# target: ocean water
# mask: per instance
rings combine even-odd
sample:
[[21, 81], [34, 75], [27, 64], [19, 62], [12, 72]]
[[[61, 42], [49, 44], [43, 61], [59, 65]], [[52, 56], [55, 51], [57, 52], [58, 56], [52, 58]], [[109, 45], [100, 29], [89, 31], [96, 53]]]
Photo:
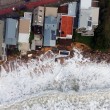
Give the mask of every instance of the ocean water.
[[65, 60], [63, 64], [60, 64], [60, 60], [57, 62], [55, 62], [55, 58], [60, 56], [54, 54], [50, 51], [49, 51], [43, 55], [42, 55], [36, 59], [32, 59], [26, 64], [20, 61], [21, 60], [16, 60], [13, 65], [14, 65], [13, 70], [12, 68], [11, 61], [8, 65], [8, 72], [5, 70], [3, 66], [1, 66], [0, 81], [0, 110], [110, 110], [110, 64], [108, 64], [104, 62], [99, 63], [91, 62], [88, 57], [88, 59], [84, 58], [83, 57], [79, 50], [75, 49], [74, 48], [75, 53], [73, 58], [68, 58], [70, 59]]

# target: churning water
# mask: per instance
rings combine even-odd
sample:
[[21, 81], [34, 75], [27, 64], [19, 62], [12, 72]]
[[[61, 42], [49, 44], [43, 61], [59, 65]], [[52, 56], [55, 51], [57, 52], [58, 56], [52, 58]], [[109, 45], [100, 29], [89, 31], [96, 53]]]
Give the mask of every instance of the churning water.
[[[31, 59], [28, 63], [24, 63], [19, 60], [14, 61], [13, 63], [13, 67], [11, 61], [8, 65], [8, 67], [5, 67], [5, 70], [3, 66], [1, 66], [0, 81], [0, 110], [110, 110], [110, 89], [109, 91], [110, 85], [110, 64], [103, 62], [99, 64], [92, 62], [88, 59], [83, 58], [82, 54], [77, 49], [73, 49], [75, 50], [74, 57], [69, 59], [65, 60], [63, 64], [60, 64], [60, 61], [56, 62], [55, 63], [55, 58], [59, 56], [54, 54], [50, 51], [49, 51], [43, 55], [42, 55], [36, 59]], [[8, 68], [8, 72], [7, 73], [6, 68]]]

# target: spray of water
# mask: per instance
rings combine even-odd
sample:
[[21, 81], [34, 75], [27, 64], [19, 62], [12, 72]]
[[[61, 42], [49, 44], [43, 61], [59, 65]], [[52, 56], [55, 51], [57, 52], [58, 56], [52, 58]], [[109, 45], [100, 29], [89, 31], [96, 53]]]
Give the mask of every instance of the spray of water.
[[[89, 58], [83, 58], [83, 57], [79, 50], [75, 49], [74, 50], [74, 56], [73, 58], [69, 58], [62, 63], [64, 64], [60, 64], [60, 61], [56, 62], [55, 63], [55, 58], [60, 56], [54, 54], [50, 51], [49, 51], [43, 55], [42, 55], [36, 59], [32, 59], [27, 62], [28, 63], [23, 63], [20, 59], [9, 63], [8, 66], [1, 66], [0, 81], [0, 96], [1, 110], [8, 104], [11, 103], [24, 100], [24, 99], [38, 95], [36, 99], [35, 98], [22, 102], [24, 103], [23, 105], [20, 101], [19, 103], [18, 109], [16, 104], [9, 109], [9, 108], [6, 110], [12, 110], [10, 109], [16, 110], [12, 107], [14, 107], [18, 110], [48, 110], [46, 109], [53, 110], [55, 107], [58, 110], [64, 110], [63, 108], [67, 108], [65, 110], [73, 110], [73, 106], [76, 109], [75, 107], [83, 107], [78, 110], [86, 110], [85, 105], [89, 104], [88, 105], [89, 108], [94, 104], [98, 106], [95, 106], [100, 108], [99, 103], [101, 99], [97, 95], [96, 91], [105, 91], [103, 90], [109, 91], [110, 85], [110, 71], [109, 64], [102, 62], [98, 64], [89, 60]], [[96, 96], [92, 99], [91, 97], [95, 92]], [[108, 95], [101, 95], [105, 97], [105, 96], [109, 97], [109, 92]], [[45, 95], [39, 95], [39, 94], [43, 93], [41, 94], [45, 93]], [[89, 103], [90, 100], [94, 102]], [[110, 103], [110, 100], [108, 100], [108, 103]], [[82, 102], [79, 105], [78, 102]], [[54, 94], [54, 91], [58, 91], [56, 92]], [[72, 94], [70, 93], [68, 92], [72, 92]], [[72, 107], [71, 109], [69, 108]]]

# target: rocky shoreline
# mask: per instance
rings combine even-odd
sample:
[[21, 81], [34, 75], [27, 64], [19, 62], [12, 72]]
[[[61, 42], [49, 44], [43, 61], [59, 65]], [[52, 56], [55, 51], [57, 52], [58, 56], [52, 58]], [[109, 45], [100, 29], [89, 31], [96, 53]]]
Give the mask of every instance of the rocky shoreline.
[[106, 52], [96, 51], [87, 50], [89, 51], [83, 51], [82, 54], [84, 58], [90, 58], [90, 61], [98, 63], [103, 62], [103, 61], [107, 63], [110, 63], [110, 52]]
[[[1, 65], [0, 68], [1, 71], [1, 66], [3, 66], [6, 71], [9, 72], [9, 64], [11, 68], [11, 71], [14, 70], [15, 66], [14, 67], [14, 62], [17, 62], [19, 66], [20, 65], [22, 64], [20, 63], [25, 63], [25, 64], [29, 62], [31, 60], [29, 59], [34, 59], [38, 61], [40, 56], [45, 54], [46, 52], [41, 50], [36, 51], [30, 52], [28, 54], [23, 56], [17, 55], [8, 56], [7, 61], [1, 61], [0, 64]], [[93, 51], [93, 50], [86, 48], [78, 48], [76, 46], [76, 50], [77, 49], [80, 51], [81, 51], [81, 53], [83, 56], [82, 60], [86, 58], [90, 60], [92, 62], [99, 63], [103, 62], [107, 63], [110, 63], [110, 52], [109, 52]], [[63, 61], [69, 58], [73, 58], [74, 56], [74, 50], [70, 50], [70, 55], [68, 56], [64, 56], [63, 58], [63, 56], [56, 58], [55, 57], [55, 61], [56, 63], [59, 59], [61, 64], [62, 64], [65, 62]], [[47, 53], [48, 53], [47, 56], [50, 57], [51, 55], [51, 54], [52, 51], [53, 54], [58, 55], [58, 51], [49, 50], [47, 50]], [[49, 51], [50, 51], [51, 51], [50, 53]]]

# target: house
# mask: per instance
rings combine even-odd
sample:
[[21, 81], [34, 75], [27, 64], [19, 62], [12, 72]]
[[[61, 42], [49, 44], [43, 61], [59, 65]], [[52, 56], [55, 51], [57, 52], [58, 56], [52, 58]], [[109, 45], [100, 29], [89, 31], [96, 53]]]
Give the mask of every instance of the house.
[[[75, 27], [75, 30], [78, 26], [78, 16], [79, 18], [78, 14], [79, 8], [79, 3], [77, 2], [70, 2], [68, 3], [64, 3], [64, 4], [59, 6], [58, 9], [58, 16], [60, 19], [62, 15], [66, 15], [65, 16], [67, 15], [73, 17], [73, 22], [74, 20], [73, 25], [73, 30]], [[61, 24], [61, 23], [62, 22], [59, 22], [59, 28]], [[61, 21], [59, 20], [58, 18], [58, 21]]]
[[45, 16], [50, 16], [57, 17], [57, 13], [58, 9], [57, 7], [46, 7], [45, 10]]
[[39, 26], [43, 26], [44, 18], [44, 7], [42, 6], [38, 6], [40, 7], [35, 8], [33, 12], [33, 21], [32, 25], [34, 26], [39, 25]]
[[4, 24], [5, 24], [3, 20], [0, 20], [0, 60], [6, 60], [6, 46], [4, 42]]
[[74, 17], [66, 15], [62, 15], [61, 18], [60, 31], [60, 37], [58, 37], [57, 42], [58, 40], [58, 44], [65, 46], [70, 46], [72, 41], [73, 32], [74, 18]]
[[30, 43], [29, 45], [29, 40], [31, 28], [31, 19], [26, 17], [27, 18], [24, 17], [22, 18], [20, 18], [19, 23], [19, 38], [18, 36], [19, 49], [21, 52], [21, 54], [26, 54], [28, 50], [29, 51], [30, 50], [29, 47]]
[[99, 8], [97, 7], [91, 7], [88, 9], [84, 9], [80, 10], [79, 23], [79, 28], [85, 28], [85, 30], [92, 30], [93, 25], [94, 26], [97, 26], [98, 25], [99, 17]]
[[43, 39], [42, 34], [43, 36], [43, 32], [44, 18], [44, 7], [42, 6], [38, 6], [40, 7], [35, 8], [33, 12], [33, 21], [32, 26], [33, 24], [32, 29], [33, 33], [34, 31], [34, 39], [32, 40], [31, 49], [32, 50], [36, 50], [38, 46], [39, 47], [42, 47]]
[[44, 40], [43, 45], [46, 46], [55, 46], [56, 44], [56, 38], [57, 24], [57, 18], [52, 16], [47, 16], [45, 17], [45, 21], [44, 34]]
[[[80, 33], [82, 33], [82, 35], [93, 36], [94, 34], [94, 29], [98, 26], [99, 18], [99, 7], [96, 7], [98, 3], [98, 1], [94, 0], [81, 0], [80, 7], [79, 20], [78, 24], [78, 28], [77, 32]], [[86, 6], [85, 4], [86, 2]]]
[[[5, 38], [5, 44], [9, 46], [11, 45], [16, 46], [17, 45], [18, 35], [18, 20], [10, 18], [7, 18], [6, 21], [6, 25]], [[10, 29], [10, 27], [11, 27], [11, 28]]]
[[60, 33], [60, 38], [63, 38], [72, 39], [73, 31], [74, 18], [71, 16], [65, 15], [64, 17], [64, 14], [61, 18], [61, 22]]

